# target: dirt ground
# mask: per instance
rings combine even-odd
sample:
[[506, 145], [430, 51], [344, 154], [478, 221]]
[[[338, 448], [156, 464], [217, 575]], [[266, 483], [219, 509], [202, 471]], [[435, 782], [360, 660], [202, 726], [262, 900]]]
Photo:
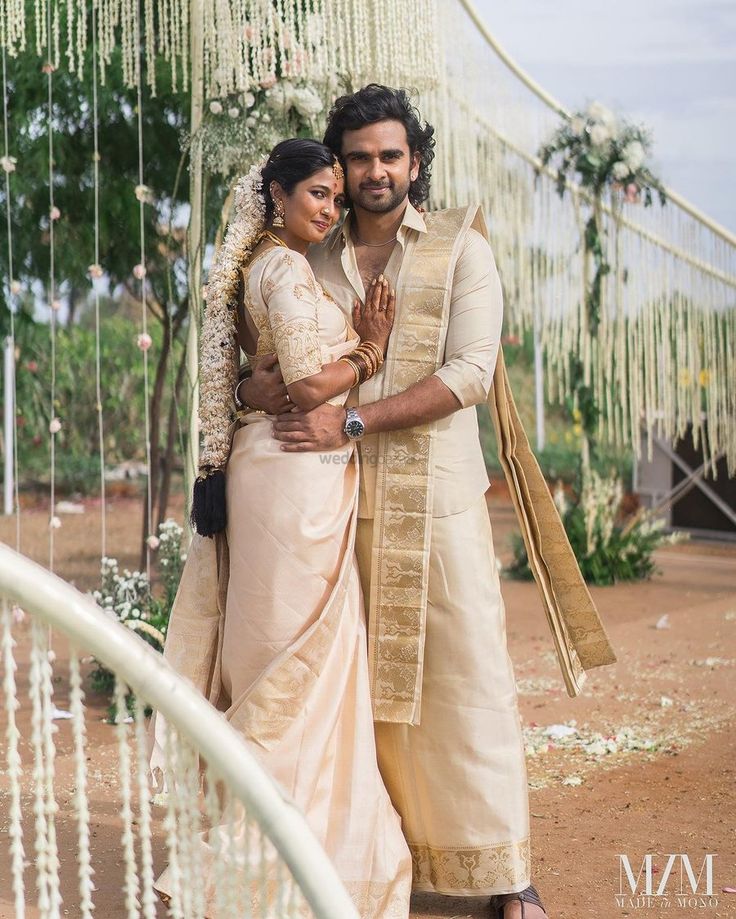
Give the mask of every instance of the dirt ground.
[[[736, 914], [736, 894], [722, 891], [736, 886], [736, 744], [733, 730], [736, 687], [736, 545], [687, 543], [658, 552], [659, 573], [651, 582], [592, 590], [619, 659], [616, 665], [593, 671], [578, 699], [567, 698], [534, 584], [504, 581], [509, 647], [515, 669], [527, 745], [534, 875], [551, 919], [617, 919], [628, 916], [718, 917]], [[105, 919], [122, 919], [120, 828], [115, 790], [116, 742], [112, 727], [105, 722], [105, 701], [88, 692], [89, 770], [93, 830], [92, 855], [98, 889], [96, 915]], [[683, 902], [627, 898], [619, 903], [620, 854], [627, 854], [636, 875], [647, 853], [654, 857], [655, 875], [662, 871], [669, 853], [687, 854], [697, 876], [706, 854], [714, 854], [713, 897], [691, 896]], [[87, 501], [84, 514], [62, 516], [62, 527], [55, 532], [55, 570], [84, 590], [96, 586], [99, 563], [99, 506]], [[68, 722], [60, 721], [57, 739], [58, 829], [62, 862], [63, 916], [77, 916], [73, 852], [76, 831], [71, 799], [71, 735]], [[140, 504], [120, 498], [108, 507], [108, 553], [124, 566], [136, 568]], [[418, 919], [489, 916], [485, 902], [421, 896], [414, 899], [412, 915]], [[45, 565], [48, 561], [47, 511], [28, 509], [22, 517], [21, 550]], [[504, 562], [509, 560], [508, 539], [515, 527], [513, 510], [501, 488], [493, 488], [489, 503], [498, 557]], [[29, 724], [26, 626], [17, 628], [21, 732], [27, 739]], [[13, 919], [8, 853], [6, 844], [0, 855], [0, 919]], [[65, 709], [68, 701], [64, 641], [57, 639], [56, 705]], [[32, 856], [32, 796], [24, 795], [26, 846]], [[5, 772], [0, 772], [0, 835], [7, 832]], [[15, 546], [14, 521], [0, 520], [0, 539]], [[164, 849], [160, 824], [156, 832], [155, 869], [163, 867]], [[31, 906], [26, 915], [31, 919], [39, 914]]]

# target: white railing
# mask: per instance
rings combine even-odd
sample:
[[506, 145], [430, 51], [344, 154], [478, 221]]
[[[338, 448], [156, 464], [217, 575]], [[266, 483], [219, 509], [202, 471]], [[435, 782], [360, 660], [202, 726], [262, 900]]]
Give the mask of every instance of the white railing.
[[[160, 713], [186, 743], [205, 760], [212, 775], [227, 788], [233, 801], [239, 802], [289, 870], [295, 884], [317, 919], [357, 919], [358, 913], [329, 860], [296, 807], [261, 768], [238, 733], [225, 720], [194, 688], [181, 679], [158, 653], [69, 584], [0, 543], [0, 594], [6, 610], [3, 626], [4, 687], [8, 742], [8, 775], [12, 784], [19, 774], [18, 743], [29, 739], [13, 736], [16, 709], [12, 630], [14, 618], [8, 614], [8, 603], [16, 604], [30, 619], [37, 633], [39, 622], [66, 636], [72, 648], [84, 649], [116, 674], [118, 685], [117, 700], [124, 699], [123, 684]], [[53, 736], [48, 726], [36, 725], [32, 741], [38, 755], [31, 770], [36, 784], [45, 775], [46, 787], [37, 790], [36, 829], [44, 812], [53, 814], [54, 807], [48, 808], [50, 790], [42, 763], [45, 742]], [[23, 799], [17, 783], [10, 797], [9, 837], [17, 855], [20, 832], [20, 814], [11, 812]], [[54, 906], [53, 877], [44, 904], [39, 903], [42, 917], [59, 915], [59, 899]], [[34, 703], [34, 710], [50, 716], [50, 677], [46, 702]], [[172, 915], [193, 919], [195, 913], [174, 904]], [[265, 916], [305, 915], [284, 906], [282, 911], [261, 913]], [[129, 916], [139, 916], [135, 895], [126, 899]], [[22, 892], [15, 888], [16, 917], [22, 916]], [[42, 853], [45, 873], [53, 870], [55, 860]], [[82, 707], [75, 703], [72, 677], [72, 716], [78, 717]], [[96, 887], [106, 882], [96, 868]], [[154, 901], [143, 889], [143, 903]], [[15, 873], [14, 887], [18, 887], [20, 868]], [[125, 823], [125, 799], [120, 814]], [[252, 915], [246, 912], [221, 915]], [[50, 774], [53, 782], [53, 753]], [[41, 850], [49, 843], [45, 837]]]

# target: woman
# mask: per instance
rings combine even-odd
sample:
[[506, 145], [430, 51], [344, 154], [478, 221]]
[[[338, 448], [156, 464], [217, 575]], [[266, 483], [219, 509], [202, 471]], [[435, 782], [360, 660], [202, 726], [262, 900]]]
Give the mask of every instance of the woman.
[[[364, 306], [354, 305], [352, 329], [339, 305], [318, 285], [305, 257], [309, 244], [321, 242], [340, 215], [344, 192], [344, 173], [328, 148], [315, 141], [294, 139], [277, 144], [262, 169], [254, 167], [237, 189], [235, 214], [210, 275], [202, 348], [202, 465], [194, 496], [192, 518], [201, 537], [226, 532], [229, 562], [224, 618], [209, 634], [207, 660], [188, 661], [201, 613], [179, 604], [189, 577], [185, 568], [167, 639], [166, 656], [196, 682], [248, 741], [260, 762], [298, 804], [331, 859], [363, 918], [408, 917], [411, 882], [411, 857], [377, 767], [369, 689], [364, 612], [354, 549], [358, 490], [357, 454], [352, 443], [329, 453], [286, 454], [272, 435], [271, 415], [240, 412], [230, 445], [229, 414], [237, 398], [236, 355], [242, 348], [252, 366], [268, 354], [276, 353], [291, 403], [303, 411], [326, 401], [344, 405], [350, 389], [380, 369], [392, 326], [395, 295], [381, 278], [373, 284]], [[155, 886], [166, 898], [172, 882], [165, 871]], [[203, 548], [201, 538], [189, 556], [194, 567]], [[213, 891], [208, 889], [208, 918], [215, 919]]]

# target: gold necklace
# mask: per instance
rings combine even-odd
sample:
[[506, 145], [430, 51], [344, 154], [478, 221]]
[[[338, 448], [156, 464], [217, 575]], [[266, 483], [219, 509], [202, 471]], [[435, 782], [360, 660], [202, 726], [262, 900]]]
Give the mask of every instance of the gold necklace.
[[280, 238], [269, 230], [265, 229], [260, 233], [259, 240], [267, 239], [272, 242], [282, 247], [289, 248], [285, 242]]
[[354, 227], [353, 229], [353, 234], [356, 240], [361, 244], [367, 247], [374, 248], [382, 248], [390, 244], [396, 242], [398, 233], [392, 238], [385, 242], [378, 244], [374, 244], [364, 241], [358, 234]]

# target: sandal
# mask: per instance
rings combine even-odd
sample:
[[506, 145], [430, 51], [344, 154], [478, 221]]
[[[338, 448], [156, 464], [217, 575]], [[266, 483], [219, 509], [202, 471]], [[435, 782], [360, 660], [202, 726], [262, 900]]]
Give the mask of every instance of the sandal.
[[491, 899], [491, 910], [495, 909], [497, 912], [498, 919], [503, 919], [503, 910], [506, 904], [516, 900], [521, 901], [521, 919], [526, 919], [525, 903], [530, 903], [539, 907], [547, 913], [538, 892], [534, 886], [530, 884], [527, 888], [522, 891], [516, 893], [502, 894], [496, 894]]

